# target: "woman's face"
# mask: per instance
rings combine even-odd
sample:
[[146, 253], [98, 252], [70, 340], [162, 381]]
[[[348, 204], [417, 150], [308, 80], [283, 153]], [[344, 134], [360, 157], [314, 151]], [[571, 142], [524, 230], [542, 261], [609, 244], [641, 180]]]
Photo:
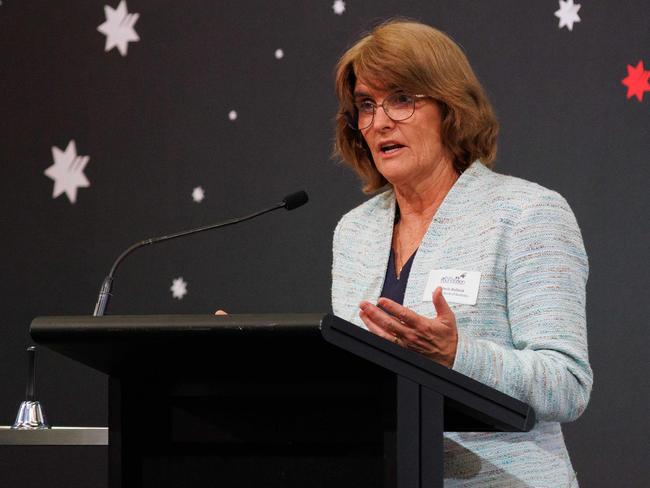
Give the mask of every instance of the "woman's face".
[[441, 140], [440, 131], [441, 119], [439, 107], [433, 100], [426, 98], [417, 98], [413, 115], [406, 120], [395, 122], [386, 115], [380, 104], [393, 92], [372, 89], [359, 78], [355, 85], [354, 94], [356, 102], [368, 99], [376, 103], [377, 107], [372, 124], [361, 132], [369, 148], [378, 171], [394, 186], [414, 186], [435, 176], [441, 169], [440, 164], [451, 164], [451, 159]]

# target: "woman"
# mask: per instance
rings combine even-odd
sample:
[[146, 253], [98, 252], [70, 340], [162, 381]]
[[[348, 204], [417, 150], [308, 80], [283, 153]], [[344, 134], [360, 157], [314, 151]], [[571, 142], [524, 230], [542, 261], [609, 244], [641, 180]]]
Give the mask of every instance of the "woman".
[[529, 433], [445, 433], [445, 486], [534, 487], [574, 487], [578, 485], [564, 443], [560, 423], [577, 419], [588, 404], [593, 377], [588, 361], [585, 316], [585, 289], [588, 265], [579, 229], [568, 203], [558, 194], [533, 183], [491, 172], [496, 152], [497, 122], [484, 92], [460, 48], [440, 31], [416, 22], [389, 21], [361, 39], [341, 57], [336, 71], [336, 88], [340, 106], [336, 131], [336, 152], [361, 176], [367, 193], [386, 190], [343, 216], [334, 233], [332, 298], [334, 314], [533, 406], [539, 423]]

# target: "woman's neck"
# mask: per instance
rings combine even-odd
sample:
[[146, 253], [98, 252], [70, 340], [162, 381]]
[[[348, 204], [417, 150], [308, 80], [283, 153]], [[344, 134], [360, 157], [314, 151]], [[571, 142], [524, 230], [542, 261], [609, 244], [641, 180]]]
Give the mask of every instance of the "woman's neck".
[[435, 171], [425, 180], [421, 180], [412, 185], [402, 185], [394, 187], [395, 194], [400, 214], [400, 224], [405, 224], [430, 222], [447, 194], [453, 186], [459, 176], [452, 163], [438, 165]]
[[399, 185], [394, 186], [399, 213], [399, 218], [394, 227], [392, 246], [395, 258], [395, 269], [398, 280], [402, 269], [408, 259], [419, 246], [436, 212], [447, 194], [459, 177], [453, 166], [450, 164], [433, 173], [426, 181], [420, 180], [415, 187]]

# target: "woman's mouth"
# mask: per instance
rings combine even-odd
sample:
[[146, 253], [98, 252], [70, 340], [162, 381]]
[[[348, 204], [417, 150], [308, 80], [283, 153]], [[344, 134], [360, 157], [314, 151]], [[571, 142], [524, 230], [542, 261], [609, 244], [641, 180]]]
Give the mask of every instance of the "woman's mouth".
[[400, 144], [395, 144], [391, 143], [391, 144], [382, 145], [380, 148], [380, 152], [384, 155], [389, 156], [387, 155], [392, 155], [396, 153], [405, 146]]

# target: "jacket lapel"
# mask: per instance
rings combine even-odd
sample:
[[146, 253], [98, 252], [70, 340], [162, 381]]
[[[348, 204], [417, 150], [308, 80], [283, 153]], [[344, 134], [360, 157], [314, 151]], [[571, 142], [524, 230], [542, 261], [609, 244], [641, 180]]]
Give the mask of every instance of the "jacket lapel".
[[381, 198], [378, 205], [371, 209], [371, 214], [367, 216], [366, 222], [373, 222], [366, 235], [367, 243], [365, 247], [365, 256], [363, 256], [365, 280], [366, 285], [359, 300], [367, 300], [373, 303], [377, 303], [383, 286], [391, 248], [395, 213], [395, 196], [392, 189], [384, 193], [385, 198]]

